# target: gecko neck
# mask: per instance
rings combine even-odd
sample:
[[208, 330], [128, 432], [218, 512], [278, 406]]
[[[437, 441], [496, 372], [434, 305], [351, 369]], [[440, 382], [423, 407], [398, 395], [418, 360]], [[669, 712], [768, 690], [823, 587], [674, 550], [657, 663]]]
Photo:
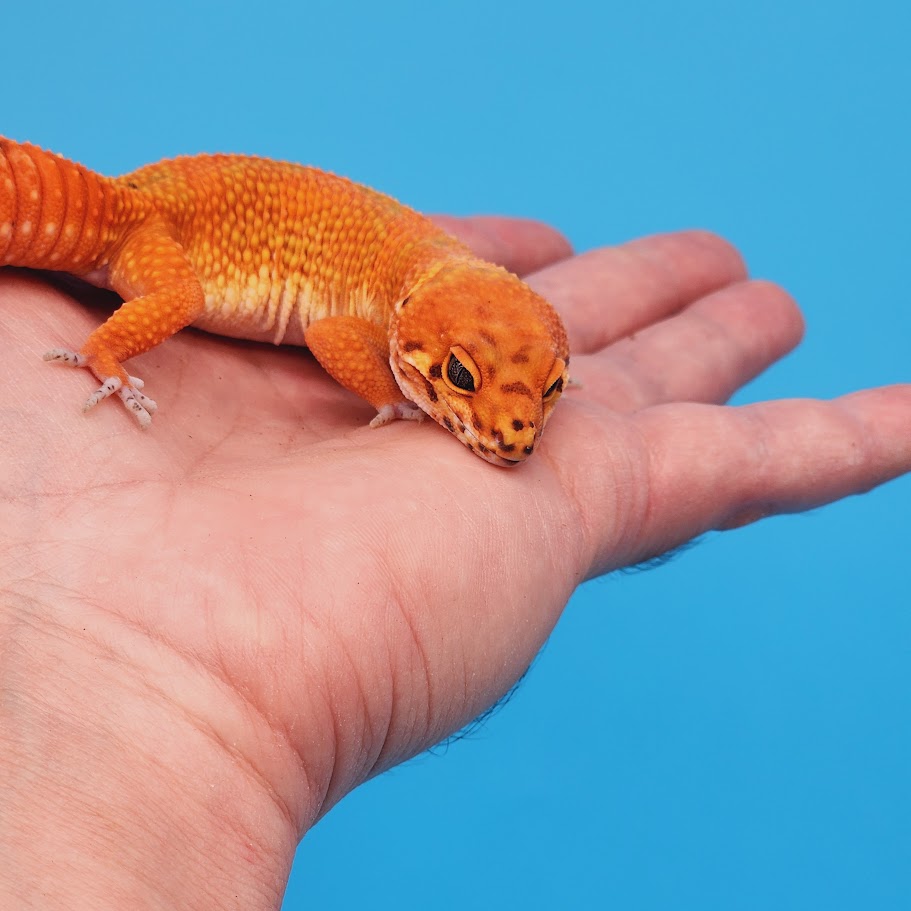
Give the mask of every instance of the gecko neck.
[[426, 242], [410, 250], [403, 256], [399, 287], [393, 299], [393, 312], [398, 313], [405, 302], [422, 286], [446, 272], [457, 274], [464, 269], [470, 269], [479, 273], [488, 272], [503, 275], [507, 270], [478, 258], [464, 244], [444, 234], [441, 242]]

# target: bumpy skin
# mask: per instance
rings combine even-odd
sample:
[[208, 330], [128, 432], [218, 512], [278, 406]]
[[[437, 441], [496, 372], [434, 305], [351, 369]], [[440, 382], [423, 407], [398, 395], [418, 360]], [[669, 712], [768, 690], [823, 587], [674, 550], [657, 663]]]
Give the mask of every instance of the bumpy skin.
[[74, 352], [55, 348], [45, 358], [91, 369], [103, 383], [85, 408], [116, 392], [144, 427], [149, 424], [156, 404], [141, 392], [143, 382], [125, 372], [122, 362], [155, 346], [189, 324], [232, 337], [307, 345], [334, 379], [378, 408], [374, 426], [396, 418], [419, 418], [426, 412], [490, 463], [514, 466], [533, 451], [567, 379], [568, 352], [565, 332], [553, 308], [512, 274], [474, 257], [467, 248], [414, 211], [377, 192], [316, 169], [244, 156], [193, 156], [152, 164], [120, 178], [107, 178], [36, 147], [0, 138], [0, 264], [64, 271], [117, 292], [126, 302]]

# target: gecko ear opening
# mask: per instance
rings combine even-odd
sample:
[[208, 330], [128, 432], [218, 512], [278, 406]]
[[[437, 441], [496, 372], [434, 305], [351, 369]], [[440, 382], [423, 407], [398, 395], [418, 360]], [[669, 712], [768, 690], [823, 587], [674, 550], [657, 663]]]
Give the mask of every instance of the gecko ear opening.
[[481, 375], [474, 361], [465, 349], [460, 346], [454, 346], [450, 350], [443, 376], [446, 383], [454, 392], [464, 395], [476, 393], [481, 388]]

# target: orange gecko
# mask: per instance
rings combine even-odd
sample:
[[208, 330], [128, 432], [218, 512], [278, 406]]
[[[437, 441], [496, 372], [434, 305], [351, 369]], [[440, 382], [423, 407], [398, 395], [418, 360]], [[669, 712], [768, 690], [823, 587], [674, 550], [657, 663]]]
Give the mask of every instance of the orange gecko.
[[0, 263], [66, 272], [118, 293], [125, 303], [76, 350], [52, 349], [44, 358], [90, 369], [102, 384], [86, 401], [85, 411], [116, 392], [143, 428], [157, 407], [122, 365], [190, 325], [227, 336], [307, 346], [331, 377], [378, 409], [371, 426], [429, 415], [481, 457], [499, 466], [517, 465], [532, 453], [569, 377], [566, 333], [553, 307], [514, 275], [479, 258], [420, 214], [373, 190], [313, 168], [252, 157], [225, 155], [183, 157], [146, 166], [119, 178], [108, 178], [36, 147], [0, 138]]

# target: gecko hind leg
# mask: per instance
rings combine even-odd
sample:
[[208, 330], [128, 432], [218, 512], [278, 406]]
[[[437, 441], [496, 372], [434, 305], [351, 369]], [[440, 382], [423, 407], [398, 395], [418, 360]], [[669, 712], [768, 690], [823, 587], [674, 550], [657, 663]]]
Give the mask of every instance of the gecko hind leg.
[[142, 428], [149, 427], [157, 404], [142, 392], [143, 382], [128, 374], [122, 365], [124, 361], [148, 351], [194, 321], [204, 309], [205, 299], [202, 287], [185, 252], [165, 224], [153, 218], [131, 229], [124, 237], [110, 261], [108, 283], [125, 301], [101, 326], [92, 332], [78, 352], [55, 348], [45, 355], [45, 359], [91, 370], [101, 384], [85, 403], [84, 412], [116, 393]]

